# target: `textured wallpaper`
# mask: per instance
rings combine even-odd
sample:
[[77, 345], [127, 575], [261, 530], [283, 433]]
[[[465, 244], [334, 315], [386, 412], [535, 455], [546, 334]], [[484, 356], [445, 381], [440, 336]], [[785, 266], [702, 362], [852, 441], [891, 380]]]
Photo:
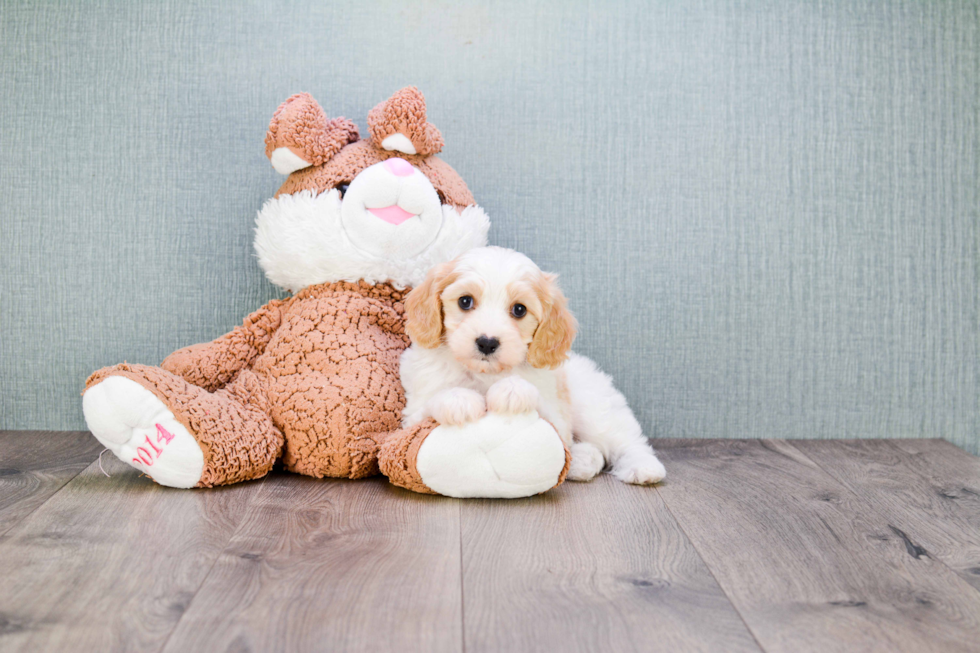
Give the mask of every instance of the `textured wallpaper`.
[[293, 92], [311, 91], [331, 116], [347, 115], [365, 129], [367, 111], [399, 87], [415, 83], [426, 93], [430, 119], [446, 137], [442, 156], [461, 173], [492, 218], [491, 242], [520, 249], [560, 276], [582, 328], [576, 347], [614, 375], [651, 437], [940, 437], [980, 453], [980, 2], [886, 2], [470, 2], [244, 3], [134, 2], [4, 2], [0, 11], [0, 428], [84, 429], [79, 394], [90, 371], [120, 361], [155, 364], [179, 346], [215, 338], [279, 292], [263, 279], [250, 246], [255, 212], [282, 182], [263, 156], [264, 131], [276, 106]]

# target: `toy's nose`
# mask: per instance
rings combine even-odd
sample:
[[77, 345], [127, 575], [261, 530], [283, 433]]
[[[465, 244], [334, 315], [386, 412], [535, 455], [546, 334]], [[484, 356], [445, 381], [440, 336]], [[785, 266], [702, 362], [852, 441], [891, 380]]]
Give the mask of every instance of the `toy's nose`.
[[411, 164], [407, 161], [401, 158], [388, 158], [384, 164], [385, 168], [394, 175], [401, 177], [411, 175], [414, 170]]

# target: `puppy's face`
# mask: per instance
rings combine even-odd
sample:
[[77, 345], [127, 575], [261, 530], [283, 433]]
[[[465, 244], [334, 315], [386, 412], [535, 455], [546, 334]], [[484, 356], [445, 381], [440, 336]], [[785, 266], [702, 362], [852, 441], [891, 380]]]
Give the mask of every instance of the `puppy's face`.
[[474, 372], [495, 373], [507, 370], [525, 361], [528, 349], [543, 315], [541, 302], [534, 288], [536, 280], [520, 276], [516, 278], [488, 278], [471, 269], [458, 274], [457, 278], [445, 288], [440, 298], [443, 312], [444, 340], [458, 362]]
[[454, 261], [437, 267], [431, 271], [424, 282], [410, 294], [407, 300], [407, 329], [414, 342], [428, 348], [447, 345], [457, 362], [476, 373], [501, 373], [525, 362], [540, 368], [554, 368], [565, 360], [575, 334], [576, 325], [553, 275], [545, 274], [528, 258], [511, 250], [492, 247], [472, 250]]

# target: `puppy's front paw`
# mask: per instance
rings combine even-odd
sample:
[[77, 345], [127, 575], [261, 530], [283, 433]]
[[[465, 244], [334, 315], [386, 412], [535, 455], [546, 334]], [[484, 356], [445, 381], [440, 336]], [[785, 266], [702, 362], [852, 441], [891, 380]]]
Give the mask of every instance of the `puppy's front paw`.
[[567, 477], [571, 481], [589, 481], [602, 471], [605, 464], [604, 458], [600, 450], [592, 444], [584, 442], [576, 442], [571, 445], [571, 461]]
[[528, 413], [537, 409], [540, 397], [538, 389], [531, 383], [517, 376], [511, 376], [494, 383], [488, 390], [486, 400], [488, 410], [495, 413], [512, 414], [521, 414]]
[[663, 480], [667, 474], [663, 465], [652, 452], [642, 452], [638, 454], [627, 454], [618, 460], [613, 469], [613, 474], [620, 480], [626, 483], [644, 485], [654, 484]]
[[452, 388], [440, 392], [430, 399], [427, 405], [427, 413], [441, 424], [457, 426], [478, 420], [486, 414], [486, 402], [483, 396], [473, 390], [462, 388]]

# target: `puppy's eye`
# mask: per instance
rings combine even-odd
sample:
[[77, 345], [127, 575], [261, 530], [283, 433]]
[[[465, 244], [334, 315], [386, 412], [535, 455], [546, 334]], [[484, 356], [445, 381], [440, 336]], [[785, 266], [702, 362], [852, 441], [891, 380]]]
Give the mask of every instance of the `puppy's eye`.
[[527, 313], [527, 309], [524, 305], [519, 303], [515, 303], [511, 309], [511, 315], [515, 318], [520, 319], [524, 317]]
[[348, 189], [350, 184], [346, 182], [337, 185], [336, 188], [340, 194], [341, 200], [346, 193]]
[[468, 311], [472, 309], [474, 305], [474, 300], [472, 296], [463, 296], [458, 299], [458, 305], [460, 309], [464, 311]]

